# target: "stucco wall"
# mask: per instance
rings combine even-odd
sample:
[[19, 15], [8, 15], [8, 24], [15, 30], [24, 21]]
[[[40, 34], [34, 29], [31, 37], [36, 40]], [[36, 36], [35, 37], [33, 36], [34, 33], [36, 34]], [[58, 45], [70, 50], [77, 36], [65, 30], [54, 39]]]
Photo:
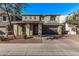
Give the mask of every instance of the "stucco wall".
[[66, 22], [66, 17], [69, 15], [61, 15], [56, 17], [56, 21], [57, 23], [61, 23], [61, 24]]
[[[40, 20], [40, 16], [26, 16], [22, 16], [22, 21], [39, 21]], [[29, 18], [31, 17], [31, 19]]]
[[50, 20], [50, 16], [44, 16], [42, 20], [43, 21], [46, 23], [48, 23]]
[[2, 36], [2, 35], [6, 37], [7, 35], [7, 29], [5, 25], [9, 23], [8, 22], [4, 22], [3, 20], [3, 16], [0, 16], [0, 36]]
[[0, 27], [0, 36], [2, 36], [6, 37], [7, 35], [7, 31], [6, 27]]
[[[51, 23], [55, 22], [56, 23], [60, 23], [61, 19], [60, 21], [60, 16], [56, 16], [55, 19], [56, 20], [51, 20], [51, 15], [47, 15], [49, 16], [45, 16], [42, 20], [43, 21], [46, 23]], [[53, 16], [54, 16], [54, 15], [53, 14]]]

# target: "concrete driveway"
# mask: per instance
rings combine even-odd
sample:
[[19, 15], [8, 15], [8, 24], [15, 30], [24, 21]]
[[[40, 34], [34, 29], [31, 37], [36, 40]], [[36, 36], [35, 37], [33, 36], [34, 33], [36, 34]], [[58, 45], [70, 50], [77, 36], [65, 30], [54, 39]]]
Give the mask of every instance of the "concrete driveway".
[[44, 40], [44, 42], [42, 43], [0, 43], [0, 55], [5, 56], [9, 55], [10, 56], [31, 56], [29, 55], [36, 56], [34, 55], [39, 56], [41, 55], [42, 57], [43, 55], [48, 56], [46, 55], [51, 56], [73, 56], [77, 55], [75, 56], [79, 55], [79, 42], [73, 41], [73, 40], [59, 39], [55, 39], [53, 40]]

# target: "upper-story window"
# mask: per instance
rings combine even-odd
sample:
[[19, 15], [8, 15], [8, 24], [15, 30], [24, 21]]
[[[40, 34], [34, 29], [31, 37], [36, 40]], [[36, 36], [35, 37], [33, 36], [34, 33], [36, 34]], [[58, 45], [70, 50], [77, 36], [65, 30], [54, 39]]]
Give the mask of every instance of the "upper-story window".
[[29, 20], [33, 21], [37, 21], [41, 19], [39, 16], [35, 15], [29, 15], [21, 17], [24, 19], [22, 20], [31, 21]]
[[32, 16], [25, 16], [25, 19], [32, 19]]
[[29, 16], [29, 19], [32, 19], [32, 16]]
[[25, 19], [27, 19], [27, 16], [25, 16]]
[[36, 19], [36, 16], [34, 16], [34, 19]]
[[51, 16], [50, 20], [53, 21], [55, 21], [56, 16]]
[[3, 21], [6, 21], [6, 16], [3, 16]]

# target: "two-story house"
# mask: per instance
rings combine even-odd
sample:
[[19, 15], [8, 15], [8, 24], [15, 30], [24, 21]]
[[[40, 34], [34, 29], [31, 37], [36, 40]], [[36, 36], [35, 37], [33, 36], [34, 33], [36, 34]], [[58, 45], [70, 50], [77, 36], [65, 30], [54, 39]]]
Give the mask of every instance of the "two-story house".
[[[8, 34], [8, 28], [7, 28], [9, 24], [7, 15], [5, 10], [1, 8], [0, 9], [0, 36], [5, 36], [5, 38]], [[10, 12], [9, 14], [11, 15]]]
[[13, 29], [15, 37], [20, 38], [28, 37], [32, 37], [36, 35], [40, 35], [38, 36], [45, 35], [51, 35], [58, 34], [62, 34], [62, 24], [58, 23], [57, 20], [58, 19], [60, 15], [59, 14], [55, 14], [49, 15], [51, 14], [47, 15], [33, 14], [25, 14], [27, 15], [22, 15], [22, 20], [20, 21], [14, 21], [12, 22], [13, 26]]

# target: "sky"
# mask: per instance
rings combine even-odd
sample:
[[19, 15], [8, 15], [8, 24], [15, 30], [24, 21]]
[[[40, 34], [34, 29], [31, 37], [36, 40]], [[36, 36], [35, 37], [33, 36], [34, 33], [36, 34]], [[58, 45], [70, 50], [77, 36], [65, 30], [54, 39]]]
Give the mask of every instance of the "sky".
[[79, 9], [79, 3], [28, 3], [30, 7], [28, 7], [24, 9], [23, 10], [23, 14], [68, 14], [78, 9]]

